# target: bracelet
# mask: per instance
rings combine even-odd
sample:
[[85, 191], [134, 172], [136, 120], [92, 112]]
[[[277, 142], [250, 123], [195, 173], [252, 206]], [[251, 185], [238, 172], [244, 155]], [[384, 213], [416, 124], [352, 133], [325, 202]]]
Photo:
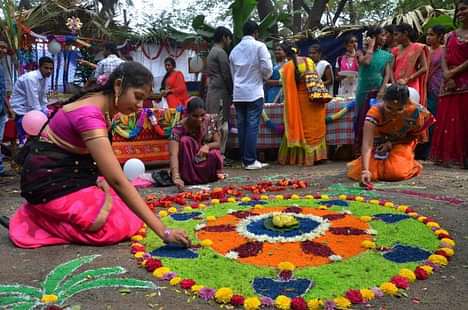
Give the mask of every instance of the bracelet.
[[168, 240], [172, 232], [172, 230], [170, 229], [165, 229], [163, 233], [164, 237], [163, 240]]
[[371, 171], [369, 170], [363, 170], [362, 169], [361, 174], [367, 173], [371, 174]]

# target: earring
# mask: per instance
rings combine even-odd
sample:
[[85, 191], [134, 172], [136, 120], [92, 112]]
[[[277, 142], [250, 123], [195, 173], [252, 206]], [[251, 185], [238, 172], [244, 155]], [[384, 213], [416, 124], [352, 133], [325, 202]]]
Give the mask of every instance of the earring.
[[118, 107], [118, 102], [119, 98], [118, 94], [116, 97], [115, 95], [114, 106], [117, 107]]

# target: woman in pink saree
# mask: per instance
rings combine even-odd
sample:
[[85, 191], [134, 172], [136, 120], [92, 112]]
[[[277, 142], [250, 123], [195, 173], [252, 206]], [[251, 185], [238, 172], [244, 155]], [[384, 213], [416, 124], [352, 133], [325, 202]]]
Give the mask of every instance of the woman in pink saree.
[[111, 116], [117, 113], [129, 114], [137, 111], [151, 92], [153, 77], [150, 71], [137, 62], [125, 62], [116, 68], [105, 83], [72, 99], [51, 118], [39, 137], [35, 137], [26, 144], [20, 161], [22, 165], [21, 186], [21, 195], [28, 201], [16, 211], [9, 224], [9, 237], [15, 245], [22, 248], [34, 248], [50, 245], [74, 243], [100, 246], [114, 244], [129, 238], [139, 230], [144, 222], [166, 242], [190, 245], [185, 231], [167, 229], [148, 207], [135, 189], [125, 176], [114, 154], [108, 136]]
[[420, 43], [412, 42], [413, 32], [413, 28], [408, 24], [403, 23], [396, 26], [396, 30], [394, 34], [394, 40], [398, 41], [398, 46], [392, 49], [392, 53], [394, 57], [393, 77], [395, 82], [415, 89], [419, 92], [420, 98], [420, 104], [426, 107], [427, 105], [427, 87], [428, 69], [430, 53], [428, 46]]

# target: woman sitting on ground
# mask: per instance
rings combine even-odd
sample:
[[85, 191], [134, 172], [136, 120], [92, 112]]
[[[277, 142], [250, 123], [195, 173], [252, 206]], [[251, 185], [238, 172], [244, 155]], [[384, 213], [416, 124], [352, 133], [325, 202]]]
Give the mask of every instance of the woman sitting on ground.
[[419, 174], [422, 169], [422, 165], [414, 159], [414, 149], [428, 127], [434, 123], [434, 119], [427, 109], [410, 101], [408, 87], [404, 85], [392, 85], [387, 88], [383, 98], [384, 102], [371, 107], [365, 120], [361, 157], [349, 163], [348, 177], [360, 181], [365, 185], [369, 185], [372, 180], [389, 181], [397, 181], [409, 179]]
[[223, 157], [220, 151], [220, 134], [218, 130], [216, 118], [212, 115], [207, 114], [205, 102], [200, 97], [193, 97], [189, 99], [187, 109], [187, 117], [181, 120], [180, 123], [173, 128], [169, 146], [170, 152], [170, 166], [172, 179], [179, 190], [183, 190], [185, 184], [193, 185], [198, 184], [203, 184], [216, 181], [225, 177], [223, 170]]
[[48, 245], [75, 243], [100, 246], [114, 244], [129, 238], [139, 230], [144, 222], [165, 242], [178, 243], [188, 246], [190, 242], [185, 231], [167, 229], [149, 208], [136, 190], [125, 176], [118, 161], [115, 156], [108, 135], [111, 117], [119, 112], [125, 114], [135, 113], [141, 108], [145, 99], [150, 95], [153, 82], [153, 77], [150, 71], [137, 62], [126, 62], [119, 65], [104, 83], [72, 99], [51, 118], [48, 124], [42, 132], [40, 140], [30, 140], [29, 150], [22, 159], [23, 168], [21, 178], [21, 194], [28, 201], [20, 207], [10, 221], [9, 230], [11, 240], [16, 246], [24, 248], [35, 248]]

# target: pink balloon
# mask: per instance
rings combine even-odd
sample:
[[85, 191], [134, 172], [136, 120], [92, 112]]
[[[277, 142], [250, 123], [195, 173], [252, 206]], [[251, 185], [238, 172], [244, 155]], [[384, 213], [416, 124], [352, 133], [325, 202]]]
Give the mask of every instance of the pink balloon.
[[43, 113], [39, 111], [34, 110], [25, 114], [22, 120], [22, 124], [23, 128], [28, 135], [34, 136], [38, 135], [40, 131], [43, 126], [47, 121], [47, 116]]

